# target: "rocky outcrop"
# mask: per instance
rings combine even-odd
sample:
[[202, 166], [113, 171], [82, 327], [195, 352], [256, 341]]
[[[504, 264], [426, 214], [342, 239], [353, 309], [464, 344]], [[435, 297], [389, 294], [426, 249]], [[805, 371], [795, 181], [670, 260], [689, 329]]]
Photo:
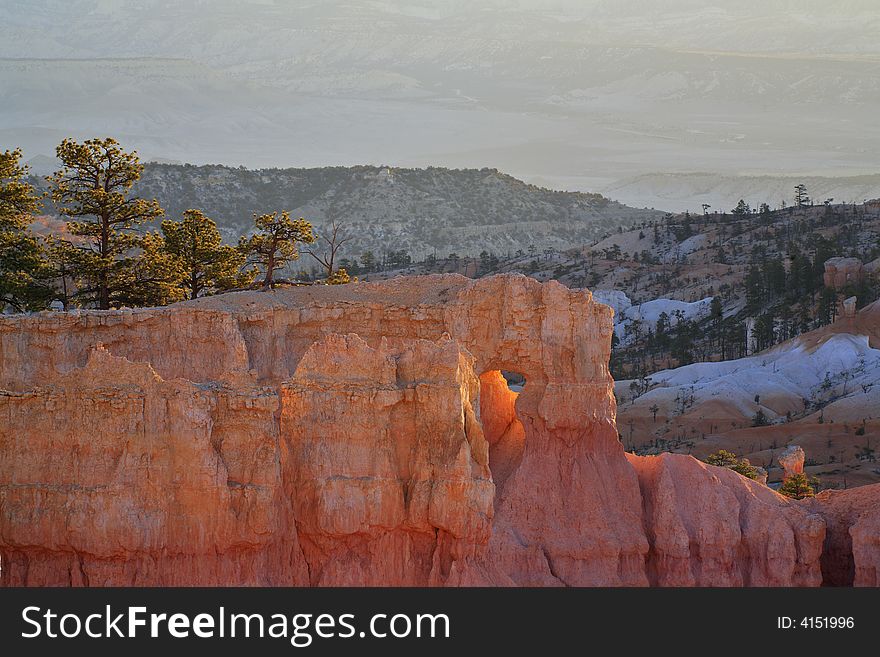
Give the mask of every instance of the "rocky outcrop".
[[850, 285], [855, 285], [862, 281], [865, 275], [865, 270], [863, 262], [857, 258], [834, 257], [828, 260], [824, 264], [823, 282], [825, 287], [840, 290]]
[[788, 445], [778, 457], [778, 461], [784, 472], [783, 478], [787, 479], [794, 475], [801, 474], [804, 472], [805, 455], [804, 449], [799, 446], [795, 445]]
[[826, 518], [827, 530], [821, 563], [824, 584], [831, 586], [863, 586], [880, 587], [880, 483], [848, 490], [823, 491], [807, 503]]
[[[820, 559], [825, 529], [821, 514], [734, 474], [682, 456], [627, 460], [617, 436], [611, 378], [607, 369], [612, 327], [610, 308], [593, 302], [590, 293], [513, 275], [471, 281], [456, 275], [374, 283], [229, 294], [159, 309], [38, 315], [0, 319], [0, 583], [13, 585], [811, 585], [821, 582]], [[521, 393], [509, 389], [501, 371], [517, 372], [527, 381]]]
[[[382, 283], [226, 295], [161, 309], [40, 315], [0, 320], [0, 417], [0, 549], [5, 584], [532, 584], [642, 584], [646, 543], [641, 527], [638, 485], [617, 441], [608, 362], [610, 311], [582, 293], [516, 276], [474, 281], [450, 276]], [[519, 396], [501, 387], [499, 369], [522, 373], [529, 383]], [[489, 465], [495, 462], [500, 476], [497, 485]]]
[[652, 584], [663, 586], [817, 586], [823, 581], [816, 565], [822, 552], [825, 524], [821, 516], [810, 512], [759, 483], [750, 480], [728, 469], [709, 466], [684, 455], [667, 453], [654, 457], [626, 456], [638, 474], [644, 501], [646, 530], [651, 547], [647, 559], [647, 573]]

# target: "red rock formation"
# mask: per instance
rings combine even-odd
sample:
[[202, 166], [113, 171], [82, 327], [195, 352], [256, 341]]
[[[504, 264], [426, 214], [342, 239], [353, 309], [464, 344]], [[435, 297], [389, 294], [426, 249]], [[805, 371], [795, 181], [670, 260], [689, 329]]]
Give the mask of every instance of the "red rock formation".
[[854, 285], [860, 282], [865, 276], [865, 272], [864, 265], [861, 260], [854, 258], [835, 257], [828, 260], [824, 263], [824, 267], [823, 282], [825, 286], [837, 290], [842, 289], [848, 285]]
[[784, 472], [783, 479], [787, 479], [797, 474], [803, 474], [804, 470], [805, 456], [805, 452], [800, 446], [794, 445], [789, 445], [778, 457], [779, 465], [783, 468]]
[[[617, 436], [612, 382], [607, 368], [611, 335], [611, 310], [592, 301], [590, 293], [512, 275], [474, 281], [452, 275], [352, 285], [224, 295], [160, 309], [40, 315], [0, 319], [0, 582], [6, 585], [226, 584], [305, 585], [562, 585], [817, 584], [824, 523], [816, 514], [728, 471], [718, 471], [686, 457], [628, 462]], [[499, 371], [518, 371], [528, 382], [520, 394], [509, 391]]]
[[656, 457], [626, 456], [638, 474], [644, 501], [646, 529], [651, 546], [647, 560], [647, 572], [652, 585], [668, 586], [818, 586], [822, 580], [816, 565], [821, 554], [825, 528], [823, 519], [761, 484], [752, 481], [728, 469], [709, 466], [688, 456], [667, 453]]
[[821, 563], [824, 583], [831, 586], [880, 586], [880, 483], [848, 490], [823, 491], [807, 503], [826, 518], [827, 528], [824, 550]]
[[0, 549], [4, 585], [193, 585], [201, 583], [256, 584], [308, 583], [306, 564], [298, 548], [295, 533], [277, 510], [287, 505], [276, 474], [275, 401], [271, 395], [199, 386], [184, 380], [164, 381], [147, 363], [134, 363], [97, 348], [91, 352], [84, 367], [56, 378], [51, 384], [0, 398], [2, 425], [0, 432]]

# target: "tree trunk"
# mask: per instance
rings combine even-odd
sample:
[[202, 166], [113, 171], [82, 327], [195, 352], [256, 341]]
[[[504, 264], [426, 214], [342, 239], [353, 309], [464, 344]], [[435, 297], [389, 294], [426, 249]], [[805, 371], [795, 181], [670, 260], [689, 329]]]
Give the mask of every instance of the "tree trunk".
[[268, 289], [272, 287], [274, 283], [274, 268], [275, 264], [274, 250], [269, 256], [267, 260], [267, 269], [266, 276], [263, 283], [263, 288]]
[[[109, 287], [109, 272], [106, 263], [102, 262], [99, 279], [99, 310], [110, 310]], [[101, 237], [100, 254], [103, 261], [107, 258], [109, 250], [109, 218], [105, 215], [101, 217]]]

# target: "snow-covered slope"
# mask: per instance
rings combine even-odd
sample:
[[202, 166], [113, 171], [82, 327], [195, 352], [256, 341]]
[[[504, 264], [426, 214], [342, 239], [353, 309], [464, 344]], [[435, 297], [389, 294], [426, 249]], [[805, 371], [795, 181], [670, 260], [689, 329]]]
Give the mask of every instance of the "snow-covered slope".
[[610, 307], [614, 310], [615, 319], [615, 323], [620, 322], [623, 313], [632, 306], [632, 302], [625, 292], [621, 290], [599, 290], [592, 291], [593, 299], [598, 302], [606, 305]]
[[595, 290], [593, 294], [594, 299], [613, 308], [615, 312], [615, 333], [622, 343], [631, 339], [637, 321], [641, 331], [654, 330], [661, 315], [665, 313], [673, 328], [679, 321], [686, 320], [698, 321], [709, 316], [712, 298], [706, 298], [696, 302], [686, 302], [670, 299], [658, 299], [634, 305], [626, 294], [619, 290]]
[[[838, 332], [814, 349], [799, 340], [786, 343], [771, 351], [747, 358], [715, 363], [698, 363], [653, 374], [647, 380], [649, 390], [634, 401], [634, 406], [648, 408], [656, 405], [662, 409], [698, 415], [704, 412], [717, 415], [721, 409], [730, 416], [750, 418], [761, 408], [770, 420], [782, 419], [788, 412], [800, 413], [824, 406], [823, 419], [861, 420], [880, 415], [880, 350], [871, 348], [867, 337]], [[633, 394], [630, 388], [631, 381], [619, 381], [616, 388], [620, 399], [630, 400]]]

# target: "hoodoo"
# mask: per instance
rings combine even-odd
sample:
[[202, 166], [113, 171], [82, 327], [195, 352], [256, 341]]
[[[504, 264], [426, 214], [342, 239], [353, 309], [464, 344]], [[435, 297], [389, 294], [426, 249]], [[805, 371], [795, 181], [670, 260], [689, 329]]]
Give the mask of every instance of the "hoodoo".
[[[638, 457], [626, 455], [618, 438], [609, 361], [613, 312], [586, 292], [512, 275], [473, 280], [447, 275], [366, 283], [226, 294], [158, 309], [43, 314], [0, 318], [0, 582], [8, 585], [820, 585], [824, 575], [843, 584], [876, 582], [876, 554], [864, 497], [880, 498], [878, 487], [863, 488], [857, 504], [837, 505], [831, 519], [834, 534], [826, 541], [827, 496], [799, 504], [755, 482], [684, 456]], [[501, 371], [517, 371], [527, 382], [520, 393], [509, 390]]]

